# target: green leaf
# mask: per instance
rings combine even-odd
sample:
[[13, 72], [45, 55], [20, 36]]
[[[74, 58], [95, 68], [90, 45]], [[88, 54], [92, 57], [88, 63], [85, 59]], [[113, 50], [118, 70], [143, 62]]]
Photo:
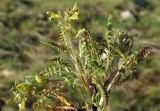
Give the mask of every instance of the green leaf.
[[115, 50], [117, 54], [123, 58], [125, 58], [125, 55], [121, 52], [122, 51], [116, 48]]
[[42, 82], [42, 81], [41, 77], [37, 74], [36, 74], [35, 78], [37, 82], [37, 83], [41, 84]]
[[49, 16], [48, 20], [49, 19], [50, 22], [52, 19], [56, 19], [60, 17], [60, 15], [53, 13], [55, 12], [48, 11], [47, 14]]
[[56, 51], [60, 53], [62, 52], [67, 53], [67, 49], [63, 46], [62, 46], [55, 42], [51, 41], [50, 42], [40, 41], [41, 43], [49, 47], [50, 47]]
[[78, 5], [77, 1], [74, 5], [72, 10], [74, 11], [72, 12], [77, 12], [78, 10]]
[[17, 91], [22, 92], [26, 92], [27, 90], [26, 85], [25, 87], [24, 83], [21, 83], [16, 86]]
[[28, 75], [25, 77], [24, 84], [28, 86], [32, 86], [35, 82], [36, 81], [34, 75]]
[[52, 62], [52, 63], [56, 62], [55, 63], [65, 66], [69, 66], [69, 64], [63, 60], [60, 56], [54, 56], [48, 59], [48, 60]]
[[86, 32], [85, 28], [81, 29], [80, 29], [76, 35], [76, 37], [78, 37], [82, 35], [83, 33], [84, 35], [85, 30]]
[[111, 31], [113, 26], [112, 25], [112, 16], [110, 14], [107, 19], [107, 29]]
[[79, 13], [78, 12], [74, 12], [72, 16], [71, 15], [70, 20], [77, 20], [78, 18]]
[[22, 101], [20, 105], [20, 109], [23, 110], [25, 109], [25, 100], [23, 98]]
[[95, 84], [99, 91], [100, 96], [99, 105], [100, 106], [104, 106], [105, 107], [108, 103], [107, 104], [108, 98], [106, 95], [106, 92], [101, 84], [97, 82], [97, 81], [93, 79], [92, 83], [93, 81], [93, 84]]

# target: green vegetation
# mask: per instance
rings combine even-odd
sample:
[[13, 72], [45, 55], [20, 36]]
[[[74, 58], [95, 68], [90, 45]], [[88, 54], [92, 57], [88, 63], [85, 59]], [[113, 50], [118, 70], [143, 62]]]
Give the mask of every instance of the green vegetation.
[[[89, 32], [84, 29], [77, 29], [74, 25], [79, 18], [79, 11], [78, 7], [76, 3], [72, 9], [64, 12], [65, 13], [58, 12], [60, 13], [47, 12], [50, 23], [54, 19], [58, 19], [59, 35], [59, 41], [42, 42], [44, 44], [50, 47], [54, 50], [53, 56], [49, 60], [52, 64], [39, 73], [26, 76], [24, 81], [16, 83], [14, 89], [13, 87], [14, 100], [19, 106], [19, 111], [24, 111], [26, 107], [26, 103], [32, 99], [34, 99], [33, 103], [31, 104], [31, 108], [35, 108], [40, 107], [47, 110], [76, 110], [99, 111], [107, 111], [108, 109], [110, 94], [112, 92], [113, 86], [117, 86], [134, 79], [138, 77], [138, 66], [150, 53], [152, 48], [148, 47], [144, 47], [141, 51], [136, 50], [133, 46], [133, 38], [127, 35], [127, 33], [115, 30], [112, 26], [111, 16], [108, 17], [106, 27], [105, 35], [103, 40], [96, 42], [91, 36]], [[73, 92], [77, 97], [81, 95], [79, 100], [72, 103], [62, 94], [63, 93], [64, 86], [68, 87], [72, 87]], [[56, 99], [59, 103], [53, 103]]]
[[[160, 49], [159, 40], [159, 30], [160, 26], [159, 22], [160, 10], [160, 4], [159, 0], [120, 0], [116, 0], [116, 2], [112, 0], [81, 0], [79, 3], [80, 11], [81, 9], [80, 20], [76, 24], [80, 27], [86, 27], [91, 32], [92, 36], [97, 42], [104, 38], [104, 34], [106, 25], [106, 17], [108, 13], [112, 14], [113, 18], [113, 26], [114, 26], [120, 29], [126, 29], [130, 36], [136, 34], [138, 35], [133, 37], [135, 41], [135, 47], [144, 46], [148, 45], [153, 47], [153, 53], [145, 62], [140, 68], [140, 75], [137, 80], [132, 83], [125, 84], [121, 87], [116, 87], [113, 91], [110, 100], [112, 105], [111, 110], [126, 111], [134, 110], [138, 111], [145, 110], [151, 111], [155, 111], [159, 110], [159, 83], [160, 73], [159, 66], [160, 68], [159, 55], [160, 54], [159, 47]], [[35, 73], [41, 70], [41, 68], [46, 66], [47, 60], [53, 53], [38, 42], [41, 41], [57, 40], [57, 30], [56, 26], [54, 22], [49, 23], [45, 14], [46, 11], [51, 10], [64, 10], [72, 6], [74, 2], [73, 0], [64, 0], [62, 1], [56, 0], [3, 0], [0, 3], [0, 70], [0, 75], [1, 79], [0, 86], [0, 93], [1, 99], [6, 101], [9, 98], [11, 85], [13, 85], [13, 81], [17, 80], [22, 80], [24, 76], [30, 74]], [[133, 17], [125, 19], [122, 19], [122, 12], [127, 10], [131, 11], [139, 18], [139, 22]], [[13, 108], [5, 106], [3, 111], [8, 111], [13, 110]], [[69, 94], [74, 98], [71, 98], [75, 100], [78, 98], [72, 95], [74, 94], [71, 90]], [[142, 4], [137, 4], [137, 1], [142, 1]], [[147, 3], [143, 2], [147, 1]]]

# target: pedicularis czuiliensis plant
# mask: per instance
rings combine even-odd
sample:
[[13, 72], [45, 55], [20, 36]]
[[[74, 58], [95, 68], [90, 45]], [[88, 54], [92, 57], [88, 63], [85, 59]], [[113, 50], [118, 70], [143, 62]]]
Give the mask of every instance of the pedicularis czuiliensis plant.
[[[49, 21], [54, 20], [58, 20], [58, 26], [60, 31], [59, 38], [59, 42], [50, 41], [48, 42], [42, 41], [42, 43], [52, 48], [55, 51], [54, 56], [48, 59], [51, 63], [49, 66], [42, 71], [38, 73], [26, 76], [24, 80], [20, 82], [16, 82], [14, 87], [12, 90], [15, 97], [14, 99], [17, 103], [20, 111], [24, 111], [26, 107], [30, 104], [30, 108], [34, 109], [38, 108], [42, 108], [46, 110], [65, 111], [78, 111], [82, 110], [89, 111], [107, 111], [109, 104], [109, 98], [113, 88], [126, 82], [137, 78], [138, 74], [138, 66], [150, 53], [152, 48], [148, 47], [141, 48], [140, 50], [133, 48], [133, 41], [132, 37], [125, 32], [115, 30], [112, 26], [111, 16], [107, 17], [106, 24], [106, 30], [104, 38], [101, 42], [96, 42], [91, 36], [89, 32], [85, 28], [77, 29], [74, 24], [79, 18], [79, 10], [76, 3], [73, 8], [64, 12], [65, 13], [60, 12], [56, 13], [52, 12], [47, 12], [49, 19]], [[67, 95], [64, 91], [64, 87], [68, 87], [73, 93], [75, 97], [77, 94], [77, 100], [73, 102]]]

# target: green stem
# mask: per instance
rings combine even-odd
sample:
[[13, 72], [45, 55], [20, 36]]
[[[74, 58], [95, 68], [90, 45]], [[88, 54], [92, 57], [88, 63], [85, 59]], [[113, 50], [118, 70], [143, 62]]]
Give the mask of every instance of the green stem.
[[111, 91], [110, 90], [114, 84], [117, 78], [120, 74], [120, 70], [122, 67], [124, 61], [123, 60], [121, 64], [119, 64], [119, 66], [118, 71], [113, 78], [109, 84], [107, 88], [107, 91]]

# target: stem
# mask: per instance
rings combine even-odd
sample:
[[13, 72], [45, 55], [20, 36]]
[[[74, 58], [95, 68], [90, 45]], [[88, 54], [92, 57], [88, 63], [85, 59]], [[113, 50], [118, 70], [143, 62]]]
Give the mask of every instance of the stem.
[[[76, 71], [77, 69], [78, 74], [83, 82], [85, 83], [83, 84], [86, 84], [85, 80], [82, 74], [82, 72], [80, 66], [78, 62], [77, 52], [73, 49], [75, 49], [73, 46], [72, 42], [70, 42], [71, 52], [72, 50], [72, 55], [74, 60], [72, 60], [76, 62], [74, 63], [75, 67]], [[71, 40], [70, 39], [70, 41], [71, 41]]]
[[122, 67], [124, 61], [123, 60], [121, 64], [119, 64], [118, 71], [115, 75], [111, 81], [108, 86], [107, 91], [110, 91], [111, 88], [114, 84], [117, 78], [120, 74], [120, 70]]
[[[83, 85], [88, 95], [90, 94], [88, 94], [89, 90], [87, 87], [87, 85], [86, 80], [84, 76], [85, 72], [83, 68], [84, 67], [81, 67], [80, 63], [81, 65], [81, 60], [80, 62], [79, 57], [75, 49], [77, 49], [73, 46], [73, 42], [72, 44], [71, 40], [69, 40], [70, 42], [69, 41], [70, 46], [69, 46], [71, 50], [71, 54], [70, 55], [72, 59], [73, 63], [78, 74], [79, 75], [77, 75], [82, 82]], [[84, 91], [80, 90], [81, 93]], [[86, 99], [85, 97], [84, 99]]]
[[109, 85], [108, 86], [107, 91], [109, 91], [114, 83], [115, 83], [116, 78], [119, 76], [120, 73], [119, 70], [111, 81]]

